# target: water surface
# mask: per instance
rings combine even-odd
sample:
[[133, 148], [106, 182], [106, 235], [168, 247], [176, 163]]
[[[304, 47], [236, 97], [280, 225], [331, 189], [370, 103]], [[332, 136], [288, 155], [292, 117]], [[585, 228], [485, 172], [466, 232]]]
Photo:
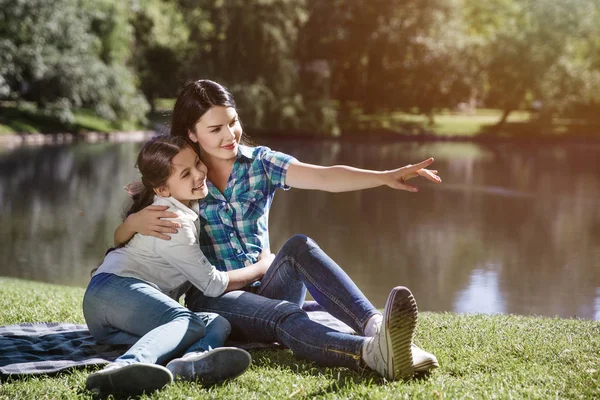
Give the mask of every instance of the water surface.
[[[276, 195], [270, 218], [271, 246], [277, 250], [292, 234], [303, 233], [315, 239], [349, 274], [377, 307], [383, 307], [390, 288], [400, 284], [412, 288], [421, 310], [579, 317], [600, 320], [600, 145], [547, 145], [531, 146], [500, 144], [483, 146], [470, 143], [351, 143], [287, 140], [269, 140], [264, 143], [304, 161], [326, 165], [349, 164], [364, 168], [389, 169], [433, 156], [443, 182], [440, 186], [417, 180], [422, 190], [416, 194], [384, 188], [337, 194], [293, 189]], [[104, 143], [25, 148], [0, 151], [0, 275], [84, 287], [89, 279], [89, 271], [100, 263], [128, 201], [123, 186], [138, 176], [133, 166], [140, 143]]]

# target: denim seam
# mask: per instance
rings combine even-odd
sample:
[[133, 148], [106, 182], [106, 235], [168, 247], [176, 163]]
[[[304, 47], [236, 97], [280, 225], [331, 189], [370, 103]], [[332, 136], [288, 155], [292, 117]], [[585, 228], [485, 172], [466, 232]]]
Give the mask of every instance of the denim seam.
[[[233, 312], [228, 310], [227, 311], [217, 308], [206, 307], [202, 307], [202, 312], [209, 312], [216, 313], [222, 316], [224, 314], [228, 314], [236, 317], [236, 318], [256, 321], [267, 322], [272, 330], [276, 327], [277, 323], [270, 318], [264, 318], [255, 316], [251, 316], [244, 313]], [[297, 311], [301, 313], [301, 310]]]
[[360, 349], [356, 349], [355, 353], [350, 353], [345, 351], [339, 350], [334, 350], [329, 348], [329, 345], [325, 345], [324, 348], [316, 346], [301, 340], [291, 335], [281, 328], [277, 328], [283, 336], [286, 336], [291, 339], [301, 344], [307, 348], [319, 351], [323, 351], [323, 350], [327, 353], [331, 353], [340, 355], [340, 354], [351, 359], [353, 363], [355, 363], [357, 367], [360, 367], [362, 358], [360, 354]]
[[302, 271], [304, 275], [310, 281], [313, 286], [323, 294], [331, 301], [337, 305], [348, 315], [352, 318], [357, 325], [363, 327], [365, 322], [358, 319], [356, 317], [350, 310], [329, 292], [322, 289], [322, 287], [318, 284], [316, 282], [307, 272], [301, 265], [301, 264], [296, 261], [294, 257], [289, 257], [289, 256], [285, 258], [290, 258], [295, 267]]

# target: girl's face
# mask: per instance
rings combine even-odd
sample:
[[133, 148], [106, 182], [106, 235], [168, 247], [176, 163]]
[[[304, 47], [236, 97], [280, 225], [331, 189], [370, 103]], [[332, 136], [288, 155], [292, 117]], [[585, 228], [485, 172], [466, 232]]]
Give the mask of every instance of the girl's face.
[[190, 139], [199, 144], [204, 157], [206, 156], [218, 159], [230, 160], [237, 157], [239, 143], [242, 135], [242, 128], [240, 124], [236, 110], [232, 107], [216, 106], [212, 106], [200, 119], [196, 124], [193, 131], [188, 132]]
[[191, 147], [187, 146], [172, 158], [172, 172], [164, 186], [154, 190], [160, 196], [167, 197], [171, 196], [183, 203], [184, 205], [189, 206], [191, 200], [195, 200], [206, 197], [208, 190], [206, 184], [206, 178], [207, 170], [205, 166]]

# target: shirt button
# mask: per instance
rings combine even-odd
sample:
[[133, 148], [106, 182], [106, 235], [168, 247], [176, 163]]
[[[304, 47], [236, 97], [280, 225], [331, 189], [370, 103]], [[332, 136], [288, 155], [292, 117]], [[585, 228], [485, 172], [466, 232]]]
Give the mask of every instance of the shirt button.
[[230, 237], [233, 237], [234, 235], [233, 231], [231, 234], [230, 232]]
[[238, 254], [242, 252], [241, 251], [239, 248], [237, 251]]

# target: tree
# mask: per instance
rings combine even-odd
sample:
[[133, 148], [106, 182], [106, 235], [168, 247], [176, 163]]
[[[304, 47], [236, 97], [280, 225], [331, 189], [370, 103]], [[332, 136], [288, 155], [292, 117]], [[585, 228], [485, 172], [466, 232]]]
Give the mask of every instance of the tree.
[[350, 2], [339, 0], [325, 2], [314, 0], [309, 3], [311, 16], [303, 32], [303, 60], [325, 59], [331, 64], [331, 96], [340, 102], [343, 118], [348, 118], [349, 110], [355, 105], [368, 112], [396, 109], [411, 109], [415, 107], [422, 113], [427, 114], [433, 123], [433, 109], [451, 105], [468, 97], [469, 67], [464, 56], [468, 43], [460, 16], [461, 1], [389, 0], [358, 0]]
[[75, 107], [91, 107], [99, 115], [110, 120], [135, 122], [145, 119], [147, 104], [137, 91], [134, 76], [126, 64], [130, 35], [126, 20], [127, 8], [119, 3], [106, 0], [98, 2], [90, 0], [58, 0], [51, 2], [40, 0], [0, 1], [0, 98], [33, 101], [41, 108], [59, 116], [64, 121], [72, 121], [73, 117], [71, 110]]
[[504, 0], [493, 2], [480, 2], [473, 0], [466, 0], [467, 18], [474, 34], [486, 42], [484, 67], [489, 87], [487, 103], [501, 107], [504, 111], [497, 128], [502, 126], [512, 111], [524, 106], [526, 101], [538, 100], [542, 102], [547, 118], [555, 111], [564, 110], [568, 105], [586, 98], [593, 94], [597, 79], [591, 71], [593, 59], [585, 52], [589, 46], [588, 41], [597, 35], [598, 5], [592, 0], [566, 0], [558, 2], [550, 0]]
[[190, 31], [190, 41], [195, 47], [187, 52], [186, 65], [186, 76], [192, 79], [208, 77], [226, 84], [233, 93], [247, 125], [257, 128], [285, 129], [299, 127], [299, 111], [302, 107], [302, 99], [297, 96], [299, 82], [296, 70], [295, 55], [298, 32], [306, 17], [305, 0], [231, 0], [225, 1], [203, 0], [178, 0]]
[[[157, 97], [173, 97], [178, 86], [182, 83], [184, 70], [188, 59], [188, 49], [193, 48], [193, 44], [190, 43], [190, 30], [179, 7], [176, 3], [160, 0], [142, 0], [133, 11], [130, 21], [134, 33], [135, 43], [132, 47], [132, 62], [138, 75], [141, 88], [147, 100], [150, 104], [151, 111], [155, 111]], [[197, 19], [194, 23], [200, 23]]]

